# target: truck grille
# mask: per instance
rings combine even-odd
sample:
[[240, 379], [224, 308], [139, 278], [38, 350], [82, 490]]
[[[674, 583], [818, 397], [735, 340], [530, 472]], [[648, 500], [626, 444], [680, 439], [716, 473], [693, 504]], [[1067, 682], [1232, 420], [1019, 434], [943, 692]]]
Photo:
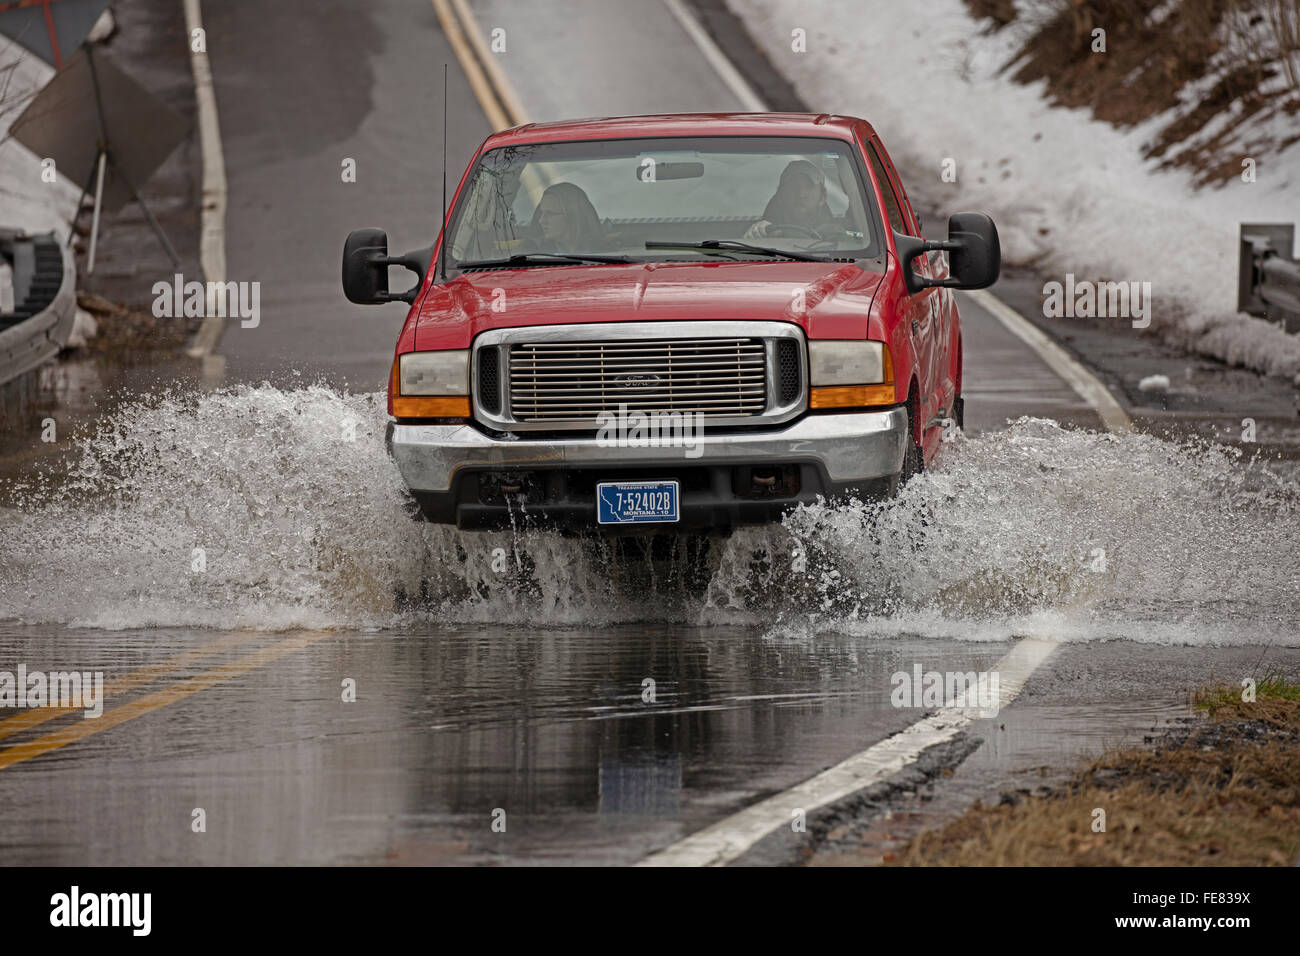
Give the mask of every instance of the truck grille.
[[763, 415], [768, 403], [765, 345], [761, 338], [709, 338], [684, 340], [590, 341], [511, 344], [508, 355], [508, 386], [512, 413], [516, 421], [531, 423], [589, 421], [606, 411], [617, 414], [621, 405], [629, 411], [699, 413], [711, 417], [742, 417]]

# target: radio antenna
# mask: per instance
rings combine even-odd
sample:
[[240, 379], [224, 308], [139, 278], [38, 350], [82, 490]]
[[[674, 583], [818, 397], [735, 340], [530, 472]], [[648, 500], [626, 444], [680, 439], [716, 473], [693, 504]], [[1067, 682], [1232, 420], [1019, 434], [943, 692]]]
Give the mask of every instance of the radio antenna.
[[438, 271], [442, 279], [446, 280], [446, 269], [445, 265], [447, 234], [446, 160], [447, 142], [447, 101], [448, 97], [447, 78], [448, 64], [444, 63], [442, 146], [442, 211], [441, 218], [442, 224], [439, 245], [439, 256]]

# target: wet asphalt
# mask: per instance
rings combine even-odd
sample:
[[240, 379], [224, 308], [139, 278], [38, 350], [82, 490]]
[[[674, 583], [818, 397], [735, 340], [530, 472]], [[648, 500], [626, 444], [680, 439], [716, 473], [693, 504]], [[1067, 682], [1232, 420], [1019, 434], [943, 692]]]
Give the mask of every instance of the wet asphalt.
[[[152, 684], [107, 698], [104, 717], [87, 721], [77, 712], [5, 739], [0, 764], [17, 744], [48, 748], [51, 735], [91, 729], [88, 736], [0, 767], [0, 859], [6, 864], [628, 864], [765, 796], [778, 792], [912, 724], [924, 711], [892, 707], [890, 674], [919, 662], [934, 670], [989, 670], [1010, 645], [912, 638], [877, 641], [823, 634], [815, 640], [766, 638], [751, 629], [625, 626], [599, 629], [437, 628], [371, 633], [235, 633], [164, 629], [131, 632], [5, 628], [0, 633], [6, 658], [105, 671], [107, 681], [183, 658]], [[1018, 703], [973, 727], [964, 749], [925, 763], [929, 774], [955, 769], [932, 794], [916, 775], [904, 775], [894, 796], [899, 808], [876, 839], [885, 853], [907, 826], [935, 822], [972, 801], [1055, 783], [1070, 760], [1142, 738], [1186, 713], [1187, 691], [1207, 674], [1254, 673], [1261, 648], [1194, 650], [1120, 643], [1098, 650], [1090, 645], [1064, 646], [1042, 667]], [[740, 862], [792, 862], [800, 857], [801, 841], [779, 832]], [[240, 662], [290, 643], [304, 645], [270, 663], [245, 670]], [[1266, 659], [1283, 667], [1300, 665], [1300, 651], [1271, 649]], [[170, 701], [214, 673], [227, 679]], [[344, 701], [343, 681], [355, 681], [355, 701]], [[655, 700], [644, 700], [646, 678], [655, 680]], [[139, 710], [109, 727], [132, 701]]]

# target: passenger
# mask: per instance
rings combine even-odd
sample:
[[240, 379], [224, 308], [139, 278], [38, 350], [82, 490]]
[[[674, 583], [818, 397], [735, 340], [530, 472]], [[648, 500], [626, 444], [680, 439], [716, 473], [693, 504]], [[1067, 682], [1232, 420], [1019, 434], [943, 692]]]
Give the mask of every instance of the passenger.
[[842, 232], [845, 225], [834, 217], [826, 201], [827, 192], [823, 175], [814, 164], [806, 160], [796, 160], [788, 164], [782, 173], [777, 190], [767, 204], [761, 219], [753, 224], [745, 234], [744, 239], [785, 236], [812, 238], [829, 238], [834, 232]]
[[538, 251], [574, 253], [600, 251], [606, 244], [605, 230], [594, 207], [584, 190], [575, 184], [567, 182], [557, 182], [546, 188], [542, 194], [533, 218], [533, 227], [541, 229], [538, 238]]

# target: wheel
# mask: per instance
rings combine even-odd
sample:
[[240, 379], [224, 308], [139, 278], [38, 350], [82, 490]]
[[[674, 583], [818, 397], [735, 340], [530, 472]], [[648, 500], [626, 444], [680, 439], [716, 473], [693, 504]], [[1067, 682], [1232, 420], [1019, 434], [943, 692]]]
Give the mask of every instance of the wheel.
[[907, 432], [908, 440], [899, 481], [900, 488], [915, 475], [924, 470], [924, 461], [921, 446], [916, 444], [913, 438], [913, 423], [912, 406], [910, 402], [906, 409], [907, 415]]
[[[898, 486], [900, 491], [910, 479], [926, 470], [922, 447], [909, 439]], [[920, 550], [924, 542], [923, 536], [934, 520], [934, 512], [931, 504], [922, 496], [912, 503], [917, 507], [917, 516], [920, 528], [912, 540], [913, 550]], [[907, 407], [908, 421], [908, 437], [912, 438], [912, 428], [914, 400], [910, 400]]]

